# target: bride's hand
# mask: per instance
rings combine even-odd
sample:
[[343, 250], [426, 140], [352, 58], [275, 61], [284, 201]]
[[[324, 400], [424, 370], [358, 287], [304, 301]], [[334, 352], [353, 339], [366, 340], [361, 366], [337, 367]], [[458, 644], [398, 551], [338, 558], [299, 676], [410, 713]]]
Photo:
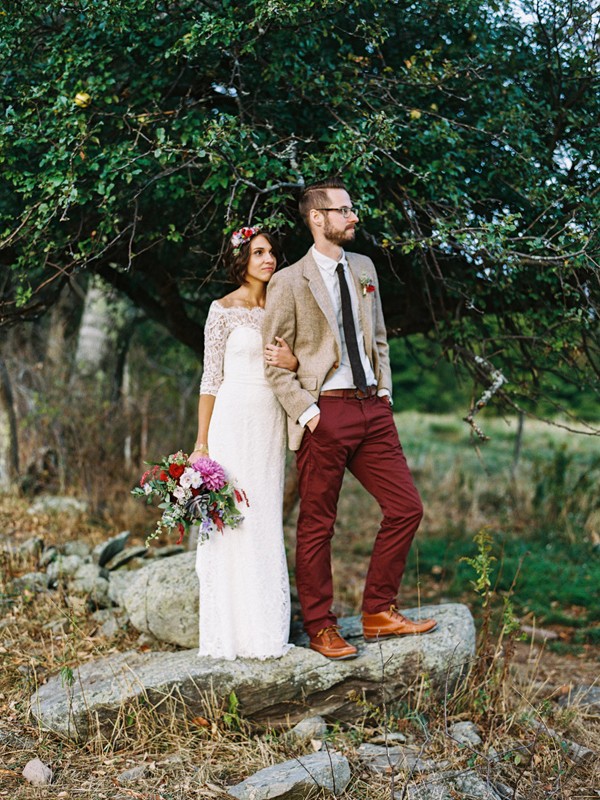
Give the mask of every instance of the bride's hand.
[[273, 366], [289, 370], [294, 372], [297, 370], [299, 362], [283, 338], [275, 336], [276, 344], [266, 344], [264, 353], [265, 359], [268, 366]]
[[200, 457], [209, 457], [208, 447], [204, 446], [194, 450], [190, 454], [188, 458], [188, 464], [193, 465]]

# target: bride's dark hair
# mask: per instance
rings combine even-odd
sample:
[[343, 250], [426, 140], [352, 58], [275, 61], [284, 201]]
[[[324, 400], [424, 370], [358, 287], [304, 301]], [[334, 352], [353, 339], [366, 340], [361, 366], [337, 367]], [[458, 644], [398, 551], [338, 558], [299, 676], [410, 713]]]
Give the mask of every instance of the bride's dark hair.
[[250, 257], [250, 249], [249, 245], [253, 239], [260, 235], [264, 236], [272, 247], [274, 256], [278, 267], [281, 263], [282, 259], [282, 254], [280, 246], [273, 234], [265, 230], [257, 230], [254, 234], [244, 239], [242, 244], [235, 244], [231, 239], [227, 246], [224, 256], [224, 264], [228, 274], [229, 280], [241, 286], [245, 281], [245, 277]]

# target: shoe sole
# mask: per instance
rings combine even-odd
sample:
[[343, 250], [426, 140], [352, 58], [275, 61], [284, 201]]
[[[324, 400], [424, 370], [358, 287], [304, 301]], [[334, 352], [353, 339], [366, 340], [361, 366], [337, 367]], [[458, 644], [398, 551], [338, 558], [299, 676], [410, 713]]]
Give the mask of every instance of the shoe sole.
[[363, 637], [365, 641], [375, 641], [379, 639], [413, 635], [422, 635], [430, 633], [434, 631], [438, 628], [438, 624], [424, 631], [402, 632], [396, 632], [380, 633], [373, 635], [368, 635], [365, 633], [363, 633]]
[[327, 654], [310, 645], [310, 649], [318, 653], [331, 660], [338, 661], [354, 659], [358, 656], [358, 652], [341, 655], [340, 656]]

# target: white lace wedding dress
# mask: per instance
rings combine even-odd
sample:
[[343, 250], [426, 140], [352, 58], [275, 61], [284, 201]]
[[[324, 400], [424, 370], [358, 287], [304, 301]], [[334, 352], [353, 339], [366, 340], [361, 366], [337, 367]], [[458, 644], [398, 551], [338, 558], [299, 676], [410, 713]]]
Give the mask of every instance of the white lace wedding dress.
[[225, 308], [215, 301], [211, 305], [206, 323], [204, 367], [200, 393], [216, 395], [208, 438], [210, 456], [222, 465], [231, 479], [246, 492], [250, 507], [241, 506], [245, 519], [237, 528], [211, 534], [209, 541], [198, 545], [196, 567], [200, 585], [200, 655], [232, 659], [243, 657], [264, 659], [283, 655], [289, 648], [290, 601], [289, 582], [283, 539], [282, 508], [285, 449], [285, 414], [264, 376], [261, 328], [264, 309]]

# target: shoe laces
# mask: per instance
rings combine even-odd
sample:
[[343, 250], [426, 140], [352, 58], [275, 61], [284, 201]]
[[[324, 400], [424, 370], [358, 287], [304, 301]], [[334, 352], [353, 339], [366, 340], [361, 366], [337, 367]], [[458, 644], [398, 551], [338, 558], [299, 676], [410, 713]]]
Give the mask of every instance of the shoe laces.
[[336, 634], [340, 637], [340, 629], [338, 625], [331, 625], [322, 629], [317, 632], [315, 638], [324, 637], [327, 633], [331, 636]]
[[398, 610], [396, 606], [393, 603], [391, 606], [390, 604], [389, 612], [394, 616], [398, 617], [402, 620], [406, 619]]

